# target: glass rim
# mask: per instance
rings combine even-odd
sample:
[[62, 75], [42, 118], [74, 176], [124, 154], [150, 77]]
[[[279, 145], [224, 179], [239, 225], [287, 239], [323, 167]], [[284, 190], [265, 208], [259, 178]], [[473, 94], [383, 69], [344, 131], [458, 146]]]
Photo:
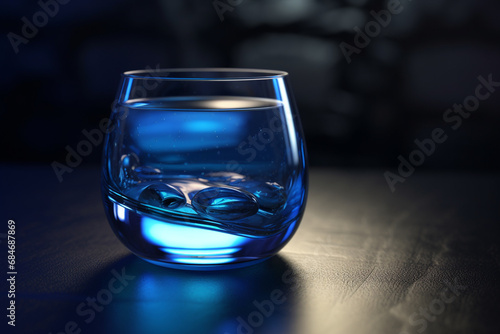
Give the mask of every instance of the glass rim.
[[[144, 79], [148, 80], [153, 79], [157, 80], [186, 81], [241, 81], [264, 80], [282, 78], [289, 76], [287, 72], [279, 70], [260, 69], [250, 68], [168, 68], [164, 69], [153, 69], [133, 70], [122, 73], [122, 77], [127, 77], [135, 79]], [[168, 76], [171, 74], [176, 74], [173, 76]]]

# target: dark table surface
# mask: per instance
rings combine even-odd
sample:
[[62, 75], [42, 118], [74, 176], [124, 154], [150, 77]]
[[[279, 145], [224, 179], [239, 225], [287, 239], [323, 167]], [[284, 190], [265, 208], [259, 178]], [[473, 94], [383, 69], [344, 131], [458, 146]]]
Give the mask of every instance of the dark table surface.
[[[49, 166], [1, 166], [1, 194], [0, 249], [3, 254], [2, 276], [7, 277], [7, 227], [9, 219], [16, 222], [16, 327], [7, 326], [7, 315], [2, 316], [3, 333], [235, 333], [350, 333], [391, 333], [402, 334], [425, 333], [500, 333], [499, 309], [500, 285], [500, 239], [498, 234], [500, 219], [500, 174], [484, 173], [452, 173], [417, 171], [403, 183], [398, 184], [394, 193], [390, 191], [381, 170], [311, 170], [309, 199], [302, 223], [292, 241], [276, 256], [260, 264], [246, 268], [212, 272], [194, 272], [160, 268], [136, 258], [114, 236], [106, 220], [100, 197], [98, 168], [79, 167], [60, 184]], [[6, 314], [8, 285], [4, 285], [0, 305]]]

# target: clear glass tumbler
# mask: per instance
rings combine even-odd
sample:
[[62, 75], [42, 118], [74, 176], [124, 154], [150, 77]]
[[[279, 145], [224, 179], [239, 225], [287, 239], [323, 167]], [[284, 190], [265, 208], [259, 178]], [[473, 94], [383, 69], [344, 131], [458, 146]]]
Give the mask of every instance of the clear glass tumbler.
[[118, 237], [133, 253], [149, 262], [166, 267], [200, 270], [233, 268], [258, 262], [276, 254], [290, 239], [298, 227], [305, 209], [307, 194], [307, 158], [300, 121], [287, 80], [287, 72], [247, 69], [216, 69], [175, 69], [130, 71], [123, 74], [107, 131], [102, 166], [102, 193], [106, 213], [112, 229]]

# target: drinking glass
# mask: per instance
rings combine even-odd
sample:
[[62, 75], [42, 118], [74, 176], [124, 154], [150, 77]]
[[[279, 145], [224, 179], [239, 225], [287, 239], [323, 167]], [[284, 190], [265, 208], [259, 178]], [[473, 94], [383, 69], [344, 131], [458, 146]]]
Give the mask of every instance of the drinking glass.
[[203, 69], [165, 69], [130, 71], [123, 74], [108, 126], [103, 156], [101, 184], [105, 210], [110, 224], [117, 237], [134, 253], [142, 259], [161, 266], [185, 269], [207, 270], [239, 267], [259, 262], [277, 253], [291, 238], [298, 227], [304, 212], [308, 188], [306, 151], [299, 117], [285, 72], [268, 70], [207, 68]]

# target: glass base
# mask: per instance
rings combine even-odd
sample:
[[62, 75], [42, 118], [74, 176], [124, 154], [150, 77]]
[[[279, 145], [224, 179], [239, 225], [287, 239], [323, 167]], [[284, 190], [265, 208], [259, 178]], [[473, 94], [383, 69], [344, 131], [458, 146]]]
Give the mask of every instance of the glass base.
[[106, 196], [104, 202], [108, 218], [115, 233], [124, 244], [136, 255], [140, 258], [155, 265], [171, 268], [190, 270], [214, 270], [238, 268], [252, 265], [260, 262], [276, 254], [291, 238], [296, 230], [300, 217], [278, 233], [267, 236], [254, 236], [234, 234], [227, 231], [205, 228], [196, 225], [180, 224], [176, 221], [164, 219], [130, 209]]

